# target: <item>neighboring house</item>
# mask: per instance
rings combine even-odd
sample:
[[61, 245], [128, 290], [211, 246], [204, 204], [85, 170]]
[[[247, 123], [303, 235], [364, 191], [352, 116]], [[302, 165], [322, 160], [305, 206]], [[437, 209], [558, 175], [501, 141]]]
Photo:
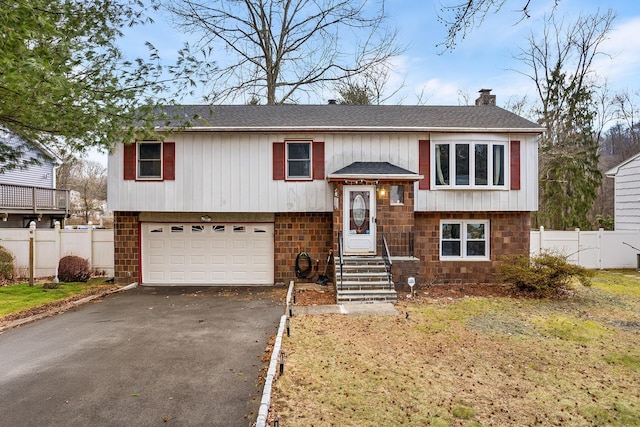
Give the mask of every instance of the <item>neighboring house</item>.
[[[242, 105], [213, 107], [187, 106], [173, 108], [170, 113], [182, 112], [187, 117], [202, 116], [191, 128], [173, 130], [164, 141], [141, 141], [116, 147], [108, 159], [108, 202], [115, 216], [115, 274], [117, 282], [138, 281], [144, 284], [263, 284], [286, 283], [295, 278], [296, 257], [302, 250], [319, 262], [321, 274], [330, 248], [336, 257], [336, 280], [340, 283], [340, 251], [344, 260], [381, 258], [390, 252], [394, 283], [405, 286], [411, 274], [419, 284], [435, 279], [458, 282], [490, 282], [500, 256], [529, 252], [530, 213], [538, 208], [537, 143], [542, 127], [496, 106], [366, 106], [329, 104], [262, 106]], [[484, 91], [483, 96], [495, 105], [495, 97]]]
[[604, 174], [608, 177], [614, 178], [614, 209], [615, 231], [640, 231], [640, 153], [615, 166]]
[[56, 168], [61, 162], [55, 155], [44, 147], [34, 142], [25, 143], [15, 136], [8, 132], [0, 129], [0, 144], [23, 148], [23, 159], [27, 161], [31, 159], [39, 159], [40, 164], [33, 164], [23, 168], [16, 168], [0, 173], [0, 227], [28, 227], [31, 221], [37, 221], [37, 227], [49, 228], [54, 226], [55, 221], [63, 222], [69, 214], [69, 190], [56, 189]]

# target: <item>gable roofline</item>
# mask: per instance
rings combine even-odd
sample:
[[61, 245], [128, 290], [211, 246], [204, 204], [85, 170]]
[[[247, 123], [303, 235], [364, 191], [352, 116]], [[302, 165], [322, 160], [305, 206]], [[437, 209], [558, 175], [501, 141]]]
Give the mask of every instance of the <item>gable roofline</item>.
[[637, 154], [625, 160], [624, 161], [605, 172], [605, 176], [612, 178], [616, 178], [615, 177], [619, 171], [620, 168], [633, 161], [640, 157], [640, 153]]
[[62, 159], [56, 154], [45, 146], [35, 141], [21, 137], [10, 131], [0, 126], [0, 140], [7, 142], [12, 139], [17, 139], [39, 151], [47, 158], [52, 161], [54, 165], [58, 166], [62, 164]]
[[[155, 129], [159, 131], [204, 132], [381, 132], [469, 132], [486, 133], [490, 132], [543, 134], [544, 130], [541, 126], [499, 107], [491, 106], [434, 106], [412, 105], [345, 105], [327, 104], [323, 105], [223, 105], [214, 106], [200, 105], [166, 106], [157, 112], [165, 118], [157, 121]], [[191, 123], [185, 127], [183, 123]]]

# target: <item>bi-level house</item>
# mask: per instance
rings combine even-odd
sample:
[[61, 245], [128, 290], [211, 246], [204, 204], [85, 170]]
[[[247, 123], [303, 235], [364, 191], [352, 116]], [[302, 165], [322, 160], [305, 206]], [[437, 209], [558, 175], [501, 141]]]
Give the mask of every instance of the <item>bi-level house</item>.
[[143, 284], [262, 284], [287, 283], [296, 277], [296, 260], [302, 251], [321, 261], [320, 274], [331, 248], [335, 263], [330, 270], [339, 289], [346, 289], [367, 272], [352, 263], [382, 264], [384, 279], [390, 287], [405, 285], [410, 275], [419, 283], [437, 280], [465, 283], [490, 281], [501, 256], [529, 252], [530, 212], [537, 210], [537, 140], [542, 127], [496, 106], [494, 96], [484, 91], [475, 106], [424, 106], [286, 105], [270, 106], [234, 105], [178, 107], [185, 117], [203, 117], [187, 129], [158, 128], [159, 132], [172, 130], [163, 141], [138, 141], [118, 146], [110, 156], [108, 170], [108, 202], [115, 214], [115, 273], [117, 282], [137, 281]]
[[37, 227], [52, 228], [57, 220], [62, 224], [69, 215], [69, 190], [56, 188], [56, 170], [60, 163], [60, 159], [44, 146], [30, 141], [24, 141], [12, 133], [0, 128], [0, 144], [20, 149], [22, 153], [22, 161], [27, 163], [33, 159], [38, 159], [38, 164], [30, 164], [23, 168], [14, 168], [0, 173], [0, 228], [17, 228], [28, 227], [31, 221], [36, 221]]

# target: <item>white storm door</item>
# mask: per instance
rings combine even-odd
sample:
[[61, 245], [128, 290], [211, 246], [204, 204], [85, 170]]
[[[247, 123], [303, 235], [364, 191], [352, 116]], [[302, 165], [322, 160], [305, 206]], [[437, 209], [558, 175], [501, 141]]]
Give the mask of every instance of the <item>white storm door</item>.
[[343, 197], [344, 202], [343, 219], [343, 237], [344, 253], [349, 254], [376, 255], [376, 226], [375, 213], [376, 211], [375, 186], [345, 186]]

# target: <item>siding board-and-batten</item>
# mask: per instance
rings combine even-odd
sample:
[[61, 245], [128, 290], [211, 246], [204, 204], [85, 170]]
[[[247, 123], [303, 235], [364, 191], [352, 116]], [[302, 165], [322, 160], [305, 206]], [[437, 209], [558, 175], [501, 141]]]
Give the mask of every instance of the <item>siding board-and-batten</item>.
[[636, 157], [632, 161], [620, 166], [615, 176], [615, 230], [640, 230], [640, 157]]
[[454, 140], [463, 141], [482, 140], [521, 141], [521, 189], [517, 191], [501, 190], [419, 190], [416, 182], [415, 210], [420, 211], [529, 211], [537, 209], [537, 144], [535, 135], [478, 134], [396, 133], [391, 132], [369, 133], [306, 133], [302, 134], [264, 133], [239, 133], [175, 132], [170, 136], [175, 143], [175, 181], [142, 182], [123, 179], [123, 150], [121, 145], [112, 155], [108, 172], [110, 177], [109, 190], [109, 206], [116, 211], [198, 212], [331, 212], [333, 208], [333, 194], [331, 185], [325, 180], [295, 181], [273, 180], [273, 143], [299, 139], [324, 142], [324, 171], [325, 175], [356, 162], [388, 162], [411, 171], [419, 172], [419, 140]]

